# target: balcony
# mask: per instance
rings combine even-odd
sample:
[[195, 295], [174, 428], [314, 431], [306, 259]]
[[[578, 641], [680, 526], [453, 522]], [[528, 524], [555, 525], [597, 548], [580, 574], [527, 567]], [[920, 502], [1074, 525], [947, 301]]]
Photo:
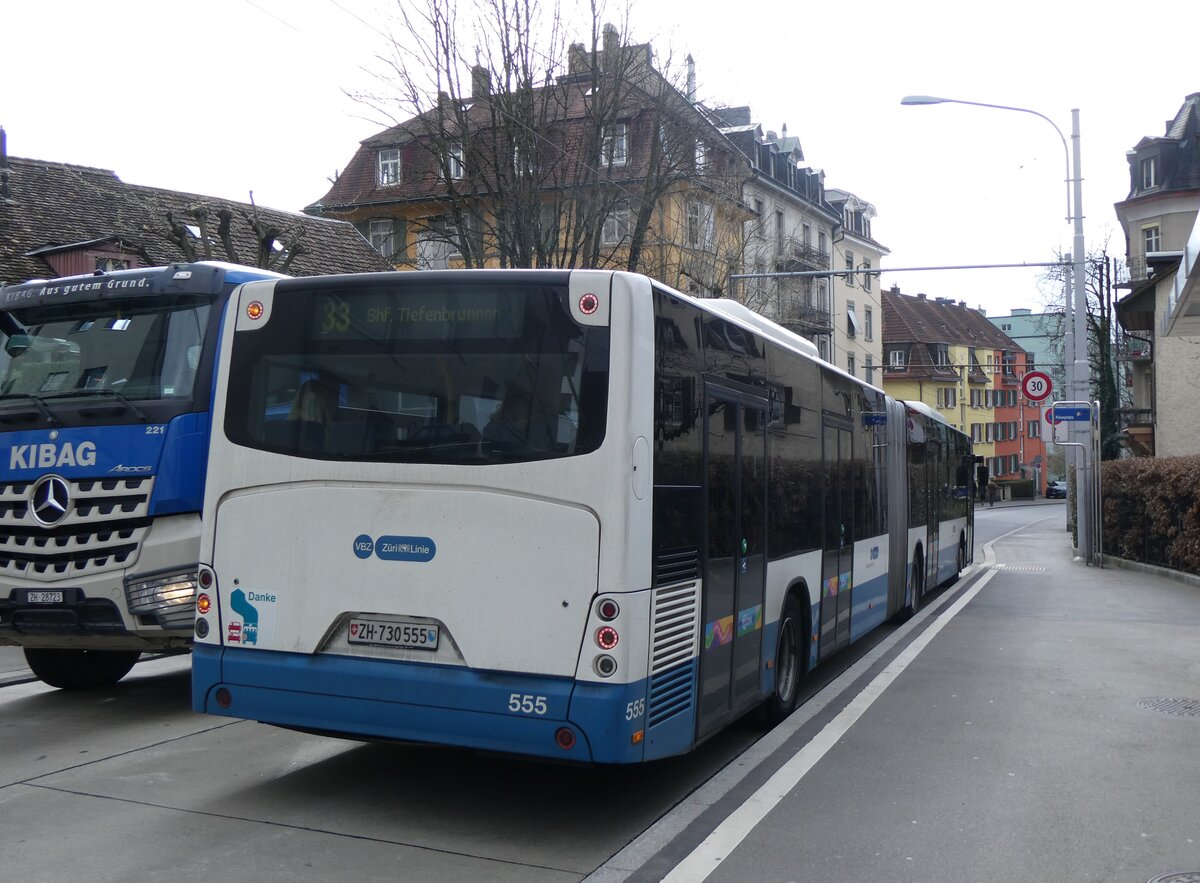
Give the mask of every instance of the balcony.
[[1146, 364], [1153, 361], [1153, 348], [1151, 342], [1137, 339], [1125, 339], [1118, 347], [1115, 355], [1117, 362], [1130, 362], [1136, 364]]
[[815, 307], [803, 305], [795, 305], [788, 308], [781, 316], [779, 322], [786, 328], [806, 337], [814, 335], [833, 333], [832, 323], [828, 312]]
[[829, 268], [830, 256], [829, 252], [822, 252], [793, 237], [782, 237], [779, 242], [777, 263], [779, 271], [788, 272], [811, 270], [824, 270]]
[[1154, 414], [1152, 409], [1136, 408], [1123, 408], [1118, 410], [1118, 420], [1121, 428], [1120, 433], [1121, 438], [1134, 454], [1140, 456], [1154, 456]]

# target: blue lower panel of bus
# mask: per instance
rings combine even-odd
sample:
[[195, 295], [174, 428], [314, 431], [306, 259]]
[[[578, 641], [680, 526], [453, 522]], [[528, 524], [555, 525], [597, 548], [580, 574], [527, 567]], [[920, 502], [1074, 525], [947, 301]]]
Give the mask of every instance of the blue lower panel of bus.
[[852, 643], [884, 622], [887, 617], [888, 595], [888, 577], [886, 573], [860, 585], [856, 583], [853, 587], [851, 621], [850, 626]]
[[[475, 671], [456, 667], [328, 655], [312, 655], [196, 645], [193, 656], [193, 707], [199, 711], [301, 729], [354, 736], [428, 742], [597, 763], [630, 763], [687, 751], [695, 741], [692, 702], [648, 730], [647, 680], [626, 684], [576, 683], [574, 679]], [[681, 689], [692, 695], [695, 678], [695, 662], [682, 667]], [[557, 736], [564, 727], [574, 735], [573, 744], [564, 749]], [[217, 689], [228, 690], [228, 708], [217, 703]]]

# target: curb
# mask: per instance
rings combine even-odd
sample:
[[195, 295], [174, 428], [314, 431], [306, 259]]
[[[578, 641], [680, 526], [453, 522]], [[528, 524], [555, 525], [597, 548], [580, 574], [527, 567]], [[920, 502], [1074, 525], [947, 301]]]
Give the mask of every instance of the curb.
[[1200, 576], [1168, 568], [1122, 558], [1102, 553], [1102, 566], [1168, 579], [1180, 583], [1196, 588], [1200, 588]]

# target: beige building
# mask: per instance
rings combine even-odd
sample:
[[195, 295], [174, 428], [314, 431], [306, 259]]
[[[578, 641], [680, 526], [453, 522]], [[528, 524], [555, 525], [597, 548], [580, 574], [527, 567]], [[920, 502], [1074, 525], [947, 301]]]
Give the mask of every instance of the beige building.
[[890, 251], [871, 236], [871, 221], [876, 217], [876, 209], [872, 204], [847, 191], [831, 188], [826, 191], [829, 202], [841, 214], [841, 226], [835, 235], [832, 270], [856, 271], [832, 277], [832, 334], [829, 360], [855, 376], [882, 386], [881, 370], [883, 345], [881, 297], [878, 272], [882, 258]]
[[1189, 95], [1161, 137], [1145, 137], [1127, 154], [1131, 180], [1130, 195], [1115, 208], [1126, 235], [1130, 293], [1118, 303], [1118, 318], [1125, 335], [1117, 356], [1127, 364], [1132, 405], [1121, 412], [1123, 442], [1135, 455], [1169, 456], [1200, 453], [1200, 303], [1200, 270], [1196, 265], [1200, 236], [1197, 214], [1200, 207], [1200, 93]]

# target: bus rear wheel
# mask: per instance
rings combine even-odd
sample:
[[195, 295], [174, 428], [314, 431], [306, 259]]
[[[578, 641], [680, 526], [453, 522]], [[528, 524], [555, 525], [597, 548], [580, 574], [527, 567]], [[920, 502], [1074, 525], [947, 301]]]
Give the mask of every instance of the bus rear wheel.
[[775, 685], [772, 693], [765, 704], [765, 714], [768, 724], [776, 725], [793, 712], [797, 702], [804, 663], [803, 649], [805, 645], [802, 620], [799, 606], [794, 597], [789, 597], [785, 603], [780, 620], [775, 665]]
[[53, 687], [70, 690], [95, 689], [114, 685], [130, 671], [140, 656], [140, 651], [26, 648], [24, 652], [28, 665], [38, 679]]
[[911, 587], [910, 614], [915, 615], [921, 608], [925, 602], [924, 569], [922, 556], [919, 551], [914, 558], [911, 577]]

